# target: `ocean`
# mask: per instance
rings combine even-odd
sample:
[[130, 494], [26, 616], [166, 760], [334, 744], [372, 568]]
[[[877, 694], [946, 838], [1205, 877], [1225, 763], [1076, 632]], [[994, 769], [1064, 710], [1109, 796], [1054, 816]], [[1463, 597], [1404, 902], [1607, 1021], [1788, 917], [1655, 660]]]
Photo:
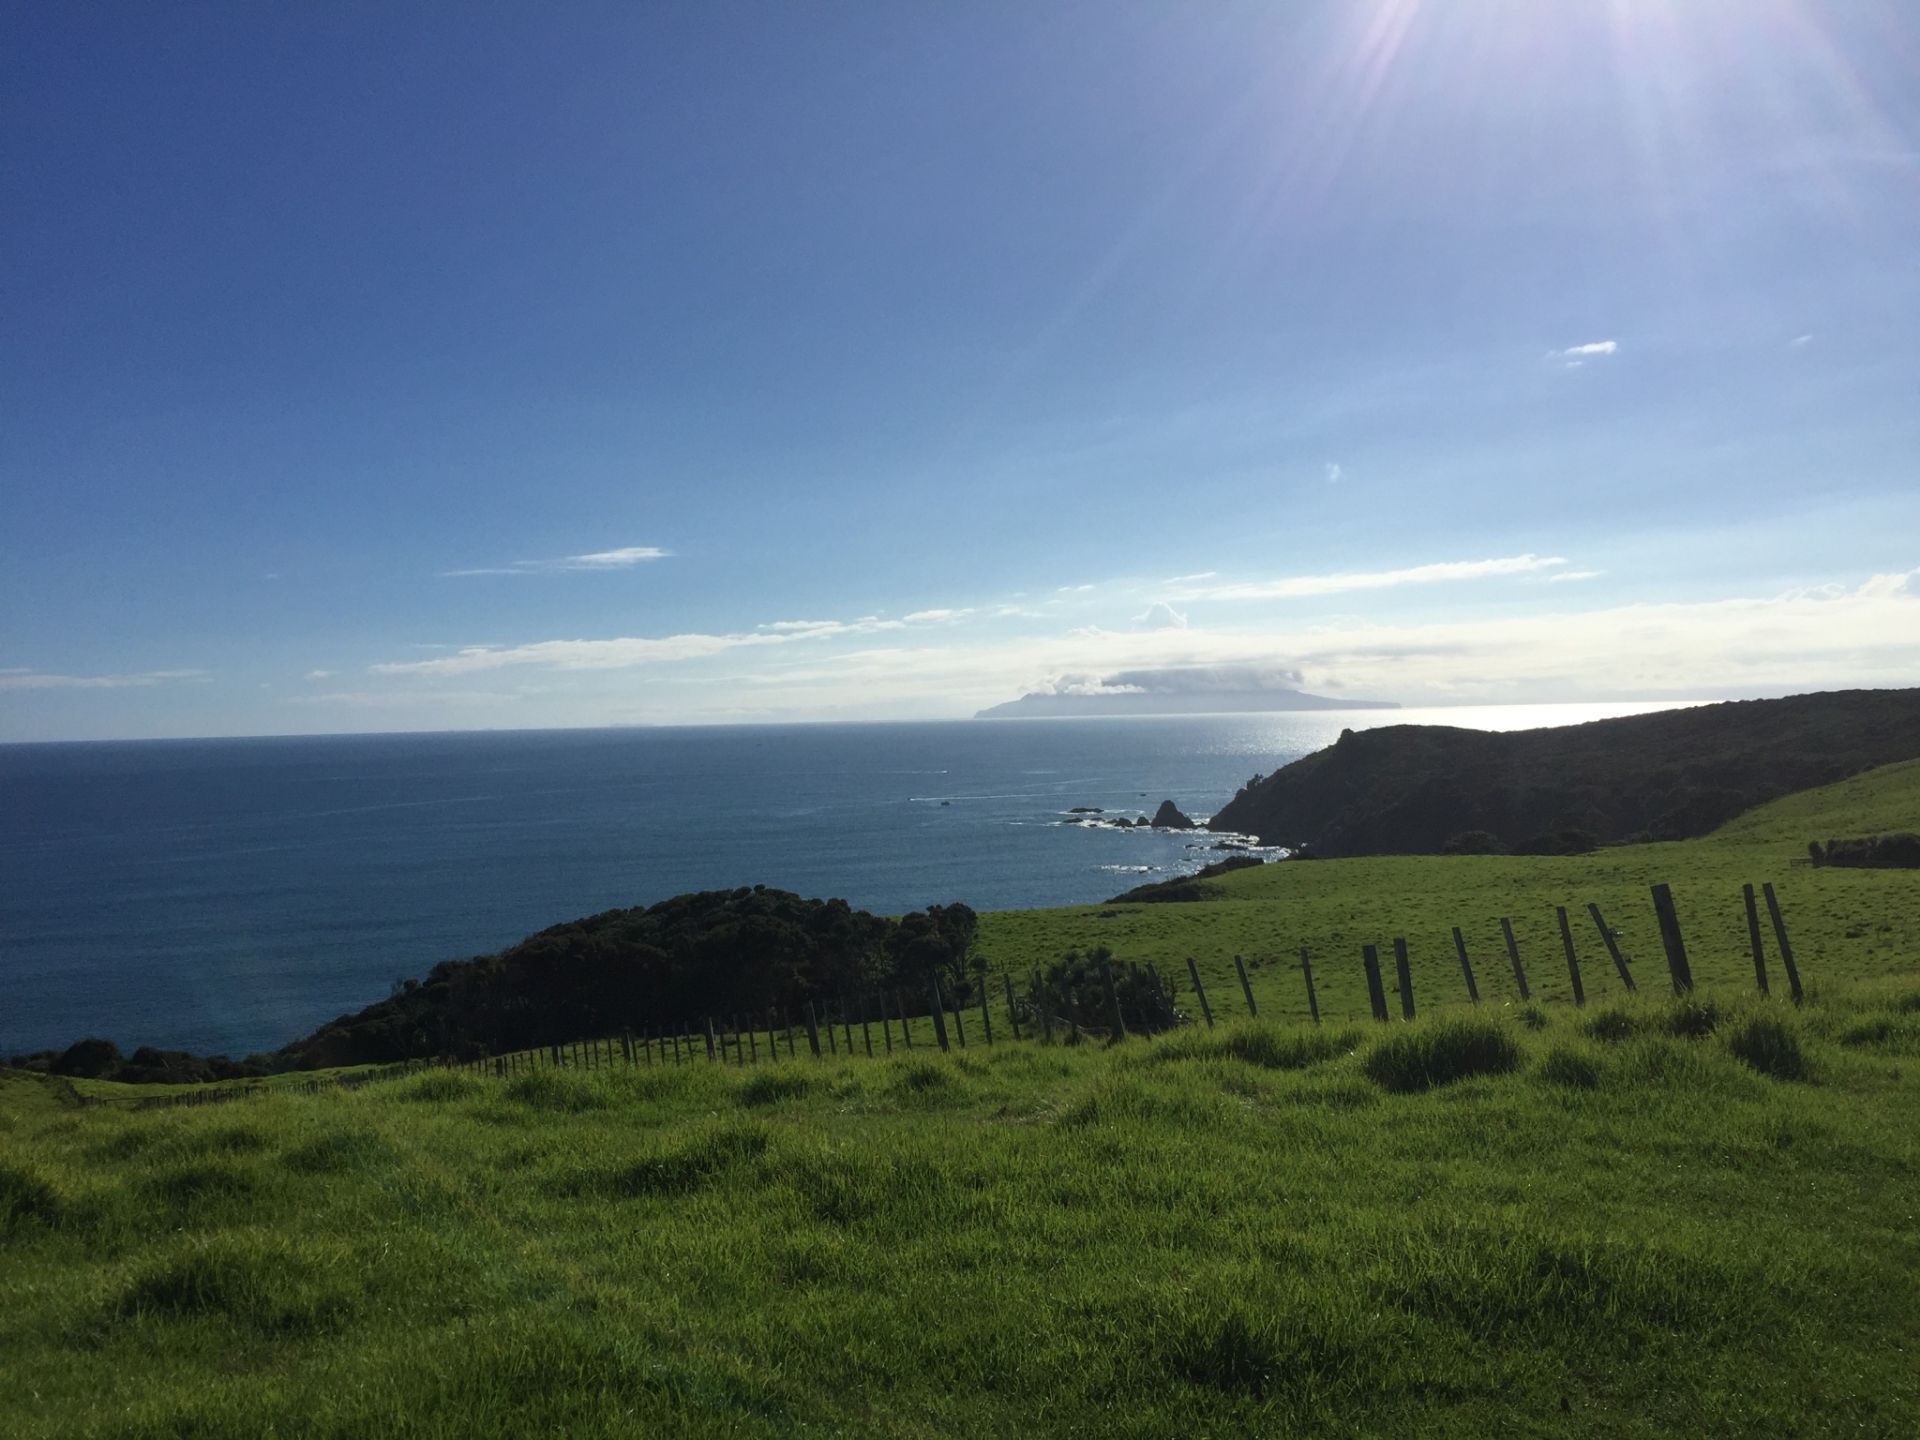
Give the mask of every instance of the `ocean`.
[[463, 733], [0, 746], [0, 1056], [65, 1045], [84, 1036], [236, 1056], [276, 1047], [445, 960], [495, 950], [550, 924], [689, 891], [761, 883], [888, 914], [961, 900], [980, 910], [1085, 903], [1219, 859], [1214, 836], [1065, 824], [1072, 806], [1148, 814], [1166, 798], [1197, 819], [1213, 813], [1247, 780], [1333, 741], [1343, 728], [1420, 722], [1512, 730], [1661, 708], [1649, 705], [1564, 705], [1206, 716]]

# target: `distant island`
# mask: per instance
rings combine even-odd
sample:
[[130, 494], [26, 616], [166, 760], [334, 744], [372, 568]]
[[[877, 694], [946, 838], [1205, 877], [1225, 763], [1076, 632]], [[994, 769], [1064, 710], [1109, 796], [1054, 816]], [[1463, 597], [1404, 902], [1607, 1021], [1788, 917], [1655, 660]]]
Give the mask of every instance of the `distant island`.
[[976, 712], [975, 719], [1047, 717], [1128, 716], [1342, 710], [1400, 709], [1396, 702], [1323, 697], [1297, 689], [1298, 671], [1244, 666], [1182, 667], [1124, 672], [1092, 681], [1077, 681], [1057, 690], [1032, 693]]

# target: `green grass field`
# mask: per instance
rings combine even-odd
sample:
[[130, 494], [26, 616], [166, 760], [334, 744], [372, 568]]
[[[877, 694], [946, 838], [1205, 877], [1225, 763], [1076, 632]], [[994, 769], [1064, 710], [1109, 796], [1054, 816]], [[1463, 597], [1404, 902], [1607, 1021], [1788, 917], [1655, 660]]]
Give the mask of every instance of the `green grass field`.
[[[23, 1436], [790, 1434], [1910, 1436], [1920, 1432], [1920, 965], [1906, 938], [1920, 908], [1920, 875], [1788, 868], [1808, 839], [1916, 826], [1919, 765], [1771, 806], [1707, 841], [1563, 860], [1360, 860], [1284, 866], [1232, 876], [1218, 902], [987, 916], [981, 943], [1009, 966], [1102, 941], [1126, 958], [1201, 958], [1225, 1012], [1232, 950], [1256, 959], [1262, 1018], [1107, 1047], [1003, 1043], [885, 1059], [541, 1072], [506, 1081], [441, 1071], [311, 1097], [279, 1087], [224, 1107], [139, 1111], [0, 1071], [0, 1435]], [[1738, 885], [1764, 878], [1778, 885], [1812, 996], [1805, 1008], [1753, 995]], [[1587, 926], [1588, 1007], [1568, 1006], [1550, 907], [1591, 899], [1625, 932], [1644, 992], [1625, 1000]], [[1358, 943], [1409, 936], [1423, 1015], [1415, 1025], [1361, 1023]], [[1644, 884], [1672, 883], [1702, 986], [1693, 1004], [1666, 997]], [[1513, 917], [1543, 1002], [1514, 1004], [1488, 920]], [[1473, 939], [1487, 1005], [1465, 1008], [1446, 933], [1457, 922]], [[1312, 945], [1329, 1024], [1309, 1028], [1291, 951]]]

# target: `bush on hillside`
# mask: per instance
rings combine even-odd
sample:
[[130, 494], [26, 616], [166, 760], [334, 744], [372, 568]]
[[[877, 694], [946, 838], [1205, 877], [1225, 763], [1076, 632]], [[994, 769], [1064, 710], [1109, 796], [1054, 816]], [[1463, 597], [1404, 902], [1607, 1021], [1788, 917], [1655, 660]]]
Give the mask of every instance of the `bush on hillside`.
[[1084, 954], [1071, 950], [1040, 973], [1037, 985], [1030, 985], [1024, 1003], [1027, 1018], [1038, 1026], [1042, 1010], [1071, 1036], [1076, 1025], [1082, 1030], [1105, 1036], [1112, 1031], [1112, 1005], [1107, 988], [1109, 974], [1125, 1027], [1131, 1033], [1156, 1033], [1178, 1027], [1184, 1020], [1173, 999], [1173, 990], [1152, 966], [1128, 965], [1115, 961], [1110, 949], [1102, 945]]

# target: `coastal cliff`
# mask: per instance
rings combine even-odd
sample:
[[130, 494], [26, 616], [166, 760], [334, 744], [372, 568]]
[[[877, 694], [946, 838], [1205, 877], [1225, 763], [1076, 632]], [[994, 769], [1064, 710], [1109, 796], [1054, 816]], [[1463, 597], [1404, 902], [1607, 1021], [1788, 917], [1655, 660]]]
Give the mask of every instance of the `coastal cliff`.
[[1871, 767], [1920, 756], [1920, 689], [1843, 691], [1770, 700], [1731, 702], [1538, 730], [1492, 733], [1442, 726], [1393, 726], [1343, 733], [1339, 741], [1244, 787], [1212, 820], [1212, 828], [1256, 835], [1263, 843], [1302, 846], [1318, 856], [1440, 852], [1450, 849], [1562, 852], [1631, 839], [1670, 840], [1703, 835], [1736, 815], [1779, 795], [1841, 779]]

